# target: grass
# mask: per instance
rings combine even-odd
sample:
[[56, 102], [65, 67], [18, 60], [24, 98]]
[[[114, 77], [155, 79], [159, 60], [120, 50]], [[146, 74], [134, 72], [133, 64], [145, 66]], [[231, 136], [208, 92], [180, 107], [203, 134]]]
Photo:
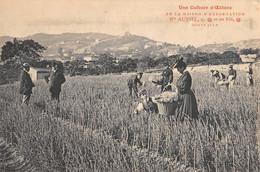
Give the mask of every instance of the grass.
[[[231, 90], [213, 87], [208, 73], [196, 71], [191, 73], [193, 78], [193, 86], [199, 107], [200, 121], [195, 124], [186, 121], [182, 124], [177, 123], [173, 117], [168, 118], [152, 114], [142, 113], [136, 116], [133, 112], [133, 101], [137, 100], [129, 97], [126, 83], [127, 75], [113, 75], [67, 78], [67, 82], [63, 85], [60, 105], [51, 102], [47, 84], [42, 81], [38, 81], [28, 107], [20, 106], [21, 98], [18, 92], [19, 84], [0, 86], [1, 100], [0, 135], [17, 146], [22, 153], [26, 157], [41, 171], [190, 171], [257, 171], [259, 165], [256, 133], [257, 105], [257, 89], [260, 83], [256, 83], [254, 87], [249, 88], [245, 86], [245, 72], [238, 71], [238, 81], [240, 85]], [[151, 96], [160, 92], [160, 88], [149, 84], [145, 87]], [[150, 74], [144, 74], [144, 81], [148, 78]], [[179, 77], [175, 75], [175, 80]]]

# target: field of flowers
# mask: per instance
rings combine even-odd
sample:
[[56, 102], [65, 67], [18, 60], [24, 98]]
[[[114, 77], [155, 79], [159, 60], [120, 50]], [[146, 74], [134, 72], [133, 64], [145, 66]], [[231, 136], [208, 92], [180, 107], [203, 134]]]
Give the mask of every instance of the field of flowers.
[[[256, 82], [254, 87], [245, 87], [245, 72], [238, 70], [238, 85], [231, 90], [214, 86], [208, 72], [195, 71], [191, 73], [193, 80], [193, 88], [197, 99], [200, 113], [199, 120], [196, 124], [189, 121], [182, 123], [176, 123], [174, 116], [168, 117], [145, 113], [133, 114], [133, 103], [136, 99], [129, 97], [126, 82], [128, 75], [91, 76], [68, 78], [62, 89], [60, 105], [50, 101], [50, 95], [47, 84], [43, 81], [37, 81], [29, 106], [22, 106], [18, 88], [19, 84], [0, 86], [0, 136], [4, 137], [7, 141], [14, 144], [23, 156], [27, 158], [39, 171], [258, 171], [259, 164], [256, 131], [256, 124], [258, 109], [258, 93], [259, 83]], [[148, 82], [140, 89], [146, 89], [152, 97], [160, 92], [160, 88], [155, 86]], [[150, 74], [145, 73], [143, 80], [148, 81]], [[175, 83], [178, 75], [174, 75]]]

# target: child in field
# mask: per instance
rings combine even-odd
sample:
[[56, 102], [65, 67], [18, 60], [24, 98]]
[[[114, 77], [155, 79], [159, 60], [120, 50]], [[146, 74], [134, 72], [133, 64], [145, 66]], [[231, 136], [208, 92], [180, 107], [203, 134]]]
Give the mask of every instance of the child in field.
[[143, 110], [150, 113], [150, 112], [153, 113], [158, 113], [158, 108], [156, 103], [154, 103], [151, 97], [148, 97], [147, 92], [146, 90], [142, 90], [140, 94], [139, 94], [141, 98], [141, 101], [137, 106], [135, 110], [136, 115], [137, 114], [141, 111]]

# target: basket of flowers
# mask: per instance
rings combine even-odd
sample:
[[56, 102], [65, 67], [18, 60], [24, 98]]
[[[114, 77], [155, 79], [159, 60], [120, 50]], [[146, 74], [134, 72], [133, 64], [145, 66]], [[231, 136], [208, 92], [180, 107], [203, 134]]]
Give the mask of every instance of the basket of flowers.
[[178, 102], [179, 97], [177, 92], [167, 91], [161, 94], [154, 97], [154, 101], [157, 103], [158, 109], [159, 114], [168, 116], [171, 115], [175, 115], [175, 111], [178, 106]]

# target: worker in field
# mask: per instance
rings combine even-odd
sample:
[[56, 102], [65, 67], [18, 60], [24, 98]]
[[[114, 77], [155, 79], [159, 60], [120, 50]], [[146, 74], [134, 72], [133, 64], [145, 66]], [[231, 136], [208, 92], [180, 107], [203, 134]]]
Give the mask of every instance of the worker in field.
[[213, 76], [213, 74], [215, 70], [210, 70], [210, 74], [211, 72], [210, 76], [211, 78], [215, 78]]
[[229, 83], [226, 79], [226, 76], [222, 73], [217, 70], [214, 70], [213, 72], [211, 71], [213, 79], [214, 77], [215, 86], [218, 85], [224, 85], [228, 88]]
[[229, 87], [229, 88], [233, 88], [236, 81], [237, 74], [235, 69], [233, 69], [233, 65], [230, 65], [229, 68], [228, 75], [227, 79], [228, 77]]
[[141, 97], [141, 101], [137, 106], [135, 109], [135, 114], [137, 114], [142, 111], [145, 111], [149, 113], [158, 113], [158, 107], [156, 103], [154, 102], [153, 102], [152, 98], [147, 95], [147, 91], [146, 90], [142, 90], [139, 95]]
[[158, 81], [152, 81], [153, 83], [157, 85], [161, 85], [161, 92], [163, 92], [163, 91], [166, 85], [167, 86], [169, 83], [170, 85], [173, 81], [173, 72], [171, 68], [170, 69], [170, 65], [167, 65], [167, 67], [162, 73], [162, 79]]
[[179, 105], [176, 109], [175, 113], [178, 121], [179, 121], [183, 122], [185, 118], [192, 119], [198, 119], [198, 111], [197, 102], [194, 94], [192, 90], [191, 89], [192, 80], [191, 76], [189, 72], [185, 70], [187, 66], [185, 62], [184, 63], [183, 58], [179, 59], [174, 66], [175, 69], [176, 67], [179, 73], [180, 71], [181, 75], [177, 81], [176, 85], [177, 91], [179, 95]]
[[[226, 77], [223, 73], [219, 73], [219, 71], [218, 70], [212, 70], [210, 72], [211, 74], [210, 76], [211, 76], [211, 78], [213, 78], [215, 82], [216, 81], [216, 76], [218, 76], [218, 74], [220, 74], [220, 76], [218, 77], [225, 76]], [[217, 74], [217, 75], [216, 74]], [[222, 74], [223, 74], [223, 75]]]
[[45, 76], [45, 79], [48, 84], [50, 81], [50, 86], [49, 90], [51, 94], [51, 99], [53, 100], [57, 100], [59, 102], [60, 99], [61, 85], [66, 81], [61, 67], [56, 63], [55, 62], [52, 66], [52, 69], [49, 75]]
[[163, 91], [166, 85], [167, 86], [169, 83], [170, 85], [173, 81], [173, 72], [171, 68], [170, 69], [170, 65], [167, 65], [167, 67], [163, 72], [162, 74], [163, 78], [163, 82], [161, 90], [162, 93]]
[[253, 86], [253, 74], [252, 63], [250, 63], [246, 71], [246, 80], [247, 86]]
[[31, 78], [28, 72], [30, 71], [30, 65], [28, 63], [24, 63], [23, 65], [23, 69], [20, 76], [20, 94], [24, 95], [23, 96], [22, 100], [22, 104], [24, 104], [28, 105], [32, 92], [32, 88], [35, 87], [35, 84], [33, 83]]
[[127, 83], [129, 90], [129, 95], [132, 96], [132, 89], [134, 92], [134, 94], [137, 98], [138, 96], [138, 92], [137, 85], [138, 83], [141, 87], [143, 84], [141, 81], [141, 80], [143, 73], [141, 72], [136, 75], [134, 75], [128, 78]]

